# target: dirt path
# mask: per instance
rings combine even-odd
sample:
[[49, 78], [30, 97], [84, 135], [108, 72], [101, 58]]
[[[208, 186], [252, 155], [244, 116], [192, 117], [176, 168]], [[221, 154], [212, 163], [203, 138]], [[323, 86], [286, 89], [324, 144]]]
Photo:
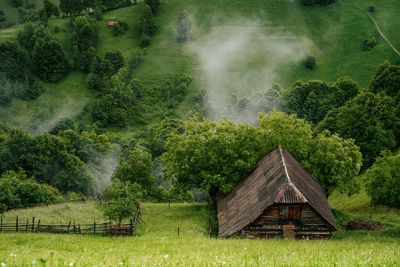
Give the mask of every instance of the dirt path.
[[386, 36], [383, 32], [379, 26], [379, 25], [373, 16], [367, 11], [357, 7], [350, 5], [354, 8], [362, 12], [367, 14], [374, 24], [377, 31], [380, 35], [391, 48], [399, 57], [400, 55], [400, 51], [397, 49], [396, 48]]

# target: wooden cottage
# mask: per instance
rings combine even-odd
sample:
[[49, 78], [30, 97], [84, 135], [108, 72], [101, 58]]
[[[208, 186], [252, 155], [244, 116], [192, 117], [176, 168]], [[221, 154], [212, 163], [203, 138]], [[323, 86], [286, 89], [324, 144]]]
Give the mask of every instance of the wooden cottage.
[[217, 197], [217, 203], [219, 226], [219, 236], [224, 237], [235, 236], [261, 238], [270, 238], [282, 236], [286, 238], [330, 238], [332, 232], [338, 229], [323, 189], [319, 184], [286, 149], [279, 147], [263, 157], [258, 163], [254, 171], [237, 186], [234, 191], [226, 195], [219, 193]]
[[113, 28], [117, 26], [118, 25], [118, 21], [114, 20], [109, 20], [107, 24], [108, 28]]

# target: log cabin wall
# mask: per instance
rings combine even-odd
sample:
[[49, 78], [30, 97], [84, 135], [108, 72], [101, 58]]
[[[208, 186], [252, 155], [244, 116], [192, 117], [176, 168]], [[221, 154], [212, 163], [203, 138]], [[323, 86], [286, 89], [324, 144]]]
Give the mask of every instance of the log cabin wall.
[[332, 228], [324, 219], [322, 219], [308, 203], [305, 204], [275, 204], [266, 209], [255, 221], [238, 232], [235, 236], [253, 238], [274, 238], [283, 236], [283, 225], [294, 224], [295, 239], [331, 238]]

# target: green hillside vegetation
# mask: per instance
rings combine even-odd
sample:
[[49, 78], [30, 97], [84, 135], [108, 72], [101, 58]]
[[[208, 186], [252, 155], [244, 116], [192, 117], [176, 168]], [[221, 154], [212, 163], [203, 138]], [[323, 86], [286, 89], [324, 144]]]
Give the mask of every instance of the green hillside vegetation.
[[[155, 18], [159, 29], [143, 57], [143, 64], [133, 73], [133, 77], [137, 78], [145, 84], [164, 73], [186, 73], [195, 78], [188, 94], [189, 99], [202, 87], [197, 59], [190, 48], [191, 44], [180, 44], [176, 42], [175, 24], [178, 14], [185, 10], [192, 16], [195, 24], [192, 34], [193, 42], [201, 40], [213, 29], [228, 27], [236, 31], [240, 32], [246, 17], [255, 18], [257, 25], [266, 35], [280, 33], [300, 36], [307, 39], [312, 44], [309, 53], [315, 57], [317, 62], [316, 68], [312, 71], [306, 70], [301, 63], [278, 66], [279, 77], [274, 81], [286, 87], [298, 80], [305, 80], [314, 79], [332, 81], [342, 76], [348, 76], [364, 87], [368, 85], [378, 64], [387, 59], [393, 62], [397, 62], [395, 54], [380, 37], [366, 14], [354, 8], [349, 3], [337, 3], [323, 7], [302, 7], [290, 2], [276, 1], [269, 3], [264, 2], [248, 4], [241, 1], [230, 1], [229, 4], [209, 2], [199, 3], [195, 1], [165, 1], [161, 6], [161, 10]], [[97, 50], [100, 57], [112, 49], [120, 50], [127, 58], [139, 48], [139, 37], [137, 33], [138, 29], [140, 14], [143, 4], [122, 8], [104, 13], [103, 18], [99, 23], [99, 31], [100, 41]], [[398, 26], [395, 18], [398, 2], [388, 0], [369, 3], [376, 6], [376, 12], [372, 14], [377, 20], [383, 30], [396, 47], [400, 44], [396, 32]], [[72, 50], [68, 36], [70, 35], [69, 18], [49, 20], [49, 25], [52, 30], [56, 26], [63, 30], [53, 34], [62, 44], [67, 53], [71, 56]], [[108, 19], [117, 19], [127, 22], [129, 27], [127, 32], [117, 37], [113, 36], [113, 32], [107, 26]], [[378, 40], [378, 45], [371, 50], [366, 52], [361, 50], [362, 42], [373, 36]], [[17, 33], [17, 29], [5, 29], [0, 32], [0, 39], [8, 38]], [[258, 68], [261, 62], [242, 65], [250, 73]], [[366, 9], [364, 1], [352, 1], [352, 5]], [[190, 106], [186, 100], [180, 110], [182, 115]], [[68, 91], [67, 82], [60, 86], [62, 90]], [[67, 79], [76, 79], [75, 74], [71, 74]], [[235, 16], [242, 18], [234, 20], [228, 19]], [[11, 120], [10, 116], [5, 116], [5, 120]]]
[[[0, 261], [10, 266], [31, 266], [33, 262], [37, 264], [58, 265], [91, 266], [95, 264], [110, 266], [120, 265], [125, 266], [157, 265], [170, 266], [205, 265], [225, 265], [229, 266], [248, 265], [274, 265], [278, 264], [293, 266], [311, 265], [316, 266], [331, 266], [336, 263], [345, 266], [353, 266], [358, 264], [373, 265], [396, 265], [399, 257], [398, 231], [388, 230], [377, 232], [355, 232], [351, 234], [340, 232], [334, 235], [332, 240], [318, 241], [301, 241], [271, 240], [267, 242], [260, 240], [222, 239], [208, 238], [207, 233], [207, 225], [208, 215], [207, 206], [202, 204], [166, 204], [158, 204], [142, 203], [142, 218], [146, 225], [139, 223], [136, 236], [131, 238], [117, 237], [113, 238], [69, 235], [29, 234], [1, 234], [2, 238], [0, 245]], [[20, 219], [34, 215], [43, 218], [48, 218], [46, 222], [58, 223], [77, 218], [81, 221], [91, 222], [102, 219], [93, 202], [82, 204], [62, 204], [47, 207], [13, 211], [5, 214], [7, 220], [13, 221], [15, 215], [19, 213]], [[179, 226], [180, 232], [179, 237], [177, 231]], [[396, 223], [399, 227], [398, 216]]]
[[[336, 0], [260, 1], [163, 0], [149, 0], [134, 2], [127, 0], [62, 0], [58, 1], [8, 0], [0, 3], [0, 54], [0, 212], [6, 222], [34, 217], [49, 223], [76, 221], [82, 223], [128, 220], [141, 202], [143, 221], [132, 238], [106, 238], [25, 234], [1, 234], [0, 251], [0, 266], [59, 265], [79, 266], [182, 265], [309, 265], [313, 266], [396, 265], [399, 258], [400, 204], [400, 108], [400, 50], [399, 21], [400, 4], [399, 0], [343, 1]], [[300, 242], [246, 240], [209, 238], [208, 222], [212, 221], [212, 234], [216, 235], [216, 196], [218, 192], [230, 193], [244, 177], [249, 175], [261, 157], [278, 146], [286, 148], [323, 187], [340, 228], [331, 241]], [[376, 221], [384, 226], [377, 232], [349, 232], [344, 229], [350, 220]], [[105, 201], [101, 206], [93, 201], [82, 203], [59, 203], [65, 200], [100, 197]], [[38, 203], [55, 205], [21, 209]]]

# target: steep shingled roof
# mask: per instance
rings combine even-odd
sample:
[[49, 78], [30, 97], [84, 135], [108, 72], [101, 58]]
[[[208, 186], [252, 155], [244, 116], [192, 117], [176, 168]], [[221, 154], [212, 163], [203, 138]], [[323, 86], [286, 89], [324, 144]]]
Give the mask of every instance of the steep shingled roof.
[[234, 191], [226, 195], [219, 193], [217, 197], [219, 228], [219, 236], [229, 236], [234, 234], [257, 219], [264, 211], [267, 208], [275, 203], [308, 203], [333, 229], [337, 229], [336, 223], [328, 203], [323, 189], [319, 184], [300, 164], [286, 149], [279, 147], [266, 155], [258, 162], [254, 171], [246, 178], [238, 184]]

